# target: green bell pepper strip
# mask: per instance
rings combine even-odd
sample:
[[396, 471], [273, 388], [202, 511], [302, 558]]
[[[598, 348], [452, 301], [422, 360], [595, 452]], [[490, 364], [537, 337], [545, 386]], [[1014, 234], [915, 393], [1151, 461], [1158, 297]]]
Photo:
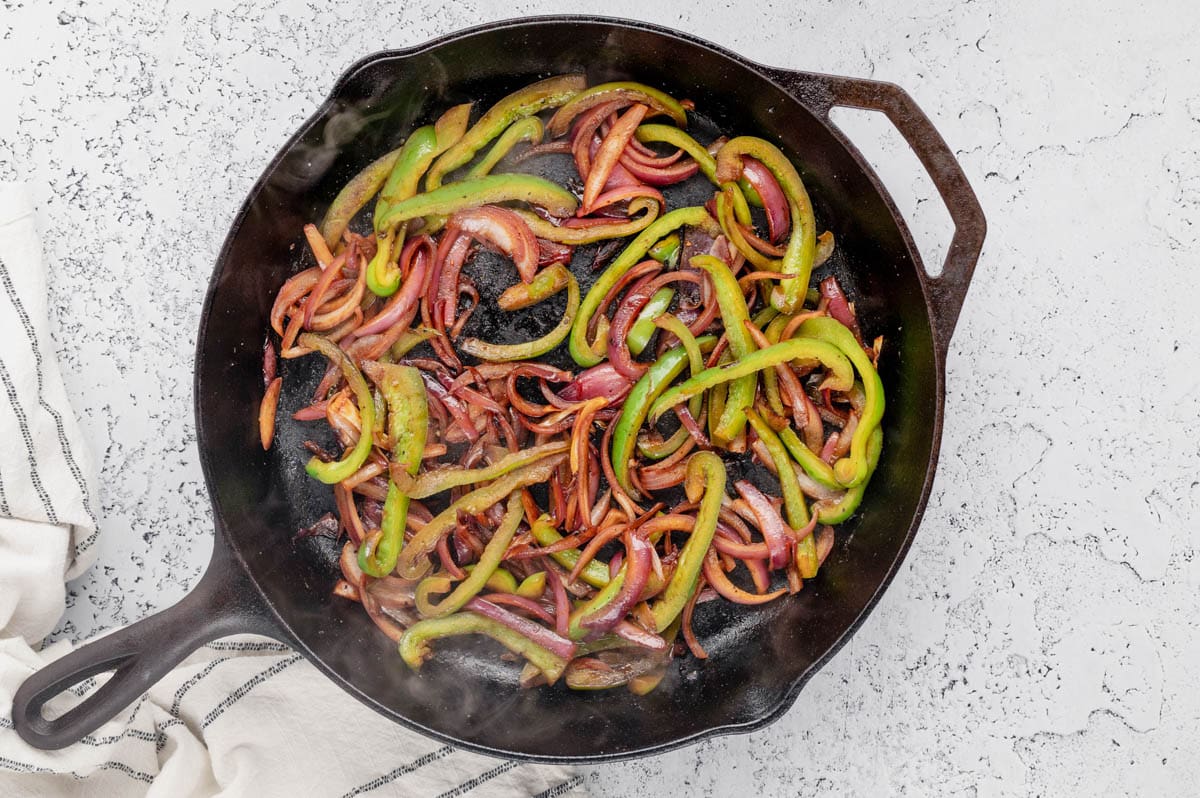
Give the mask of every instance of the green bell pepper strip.
[[449, 573], [439, 572], [421, 579], [414, 589], [414, 604], [421, 616], [426, 616], [433, 605], [431, 596], [439, 594], [444, 594], [451, 591], [454, 580]]
[[519, 281], [503, 291], [497, 303], [503, 310], [511, 311], [528, 307], [545, 300], [567, 287], [571, 279], [570, 271], [561, 263], [553, 263], [538, 271], [530, 283]]
[[[415, 604], [422, 617], [432, 617], [439, 614], [431, 596], [450, 593], [455, 580], [448, 573], [442, 572], [423, 578], [417, 585], [414, 592]], [[515, 593], [518, 587], [515, 577], [505, 569], [497, 567], [484, 581], [483, 587], [496, 592]], [[477, 565], [471, 564], [463, 568], [469, 575], [474, 573]]]
[[541, 670], [551, 684], [555, 683], [566, 668], [567, 661], [516, 631], [475, 613], [467, 611], [441, 617], [421, 620], [414, 624], [402, 635], [398, 644], [399, 653], [404, 662], [415, 671], [432, 655], [430, 642], [437, 639], [468, 634], [482, 634], [494, 639], [510, 651], [523, 657]]
[[377, 386], [373, 393], [373, 399], [375, 407], [375, 420], [373, 428], [373, 433], [376, 441], [385, 440], [385, 424], [387, 412], [387, 406], [386, 401], [382, 393]]
[[[681, 426], [668, 439], [655, 443], [645, 441], [641, 436], [638, 437], [637, 446], [639, 453], [650, 459], [656, 460], [664, 458], [675, 452], [691, 437], [687, 429]], [[715, 346], [716, 340], [715, 336], [705, 336], [700, 339], [695, 339], [698, 350], [702, 354]], [[689, 410], [699, 421], [703, 396], [699, 394], [690, 401]], [[689, 349], [687, 343], [684, 350], [689, 352], [689, 363], [693, 375], [704, 369], [702, 356], [698, 363]], [[690, 334], [690, 330], [680, 323], [681, 327]], [[667, 317], [678, 320], [673, 315]]]
[[383, 186], [403, 148], [397, 148], [370, 163], [344, 186], [330, 205], [320, 225], [320, 231], [327, 245], [332, 249], [341, 238], [353, 218]]
[[577, 642], [576, 658], [608, 650], [637, 647], [639, 645], [612, 633], [607, 633], [593, 640]]
[[833, 468], [801, 441], [793, 429], [789, 426], [778, 433], [780, 439], [795, 462], [799, 464], [810, 477], [820, 484], [831, 489], [842, 490], [843, 487], [834, 474]]
[[[379, 529], [365, 537], [358, 548], [357, 557], [360, 570], [372, 577], [381, 578], [389, 574], [378, 561], [378, 551], [380, 543], [385, 539], [403, 541], [404, 525], [407, 516], [408, 500], [393, 483], [389, 483]], [[393, 543], [390, 548], [395, 550], [397, 545]], [[394, 556], [398, 551], [394, 551], [392, 562], [394, 568]]]
[[684, 486], [689, 501], [700, 502], [692, 532], [680, 551], [675, 569], [670, 581], [661, 596], [650, 605], [656, 630], [665, 630], [679, 615], [695, 591], [706, 555], [714, 537], [722, 502], [725, 497], [726, 469], [719, 455], [702, 450], [689, 457]]
[[377, 199], [374, 216], [376, 234], [382, 232], [382, 226], [378, 223], [395, 203], [411, 197], [418, 193], [419, 181], [439, 151], [439, 141], [435, 125], [426, 125], [417, 129], [410, 135], [401, 149], [401, 153]]
[[[837, 347], [853, 364], [861, 379], [865, 395], [865, 402], [851, 442], [850, 457], [838, 460], [833, 466], [835, 475], [840, 483], [847, 488], [856, 486], [866, 480], [870, 472], [868, 453], [868, 443], [874, 431], [880, 426], [885, 406], [884, 389], [877, 371], [851, 331], [832, 317], [816, 317], [803, 322], [797, 330], [795, 340], [803, 339], [823, 341]], [[843, 390], [849, 390], [850, 386], [846, 386]]]
[[403, 223], [386, 226], [381, 223], [393, 205], [417, 194], [420, 180], [437, 156], [463, 137], [468, 120], [471, 105], [463, 104], [449, 109], [432, 125], [423, 126], [414, 131], [402, 147], [377, 201], [373, 217], [377, 248], [368, 268], [366, 276], [367, 287], [376, 295], [388, 297], [400, 288], [401, 274], [395, 262], [402, 248], [406, 227]]
[[792, 231], [782, 260], [781, 271], [791, 276], [780, 281], [779, 290], [771, 295], [771, 304], [783, 313], [794, 313], [801, 308], [807, 291], [816, 252], [816, 225], [811, 201], [796, 168], [776, 146], [760, 138], [742, 135], [727, 142], [717, 154], [717, 178], [722, 183], [735, 181], [742, 176], [742, 156], [756, 158], [774, 175], [789, 203]]
[[748, 421], [764, 445], [775, 469], [780, 482], [787, 523], [795, 530], [801, 529], [809, 522], [809, 513], [788, 452], [777, 433], [754, 409], [748, 409], [747, 414]]
[[[684, 347], [669, 349], [639, 378], [624, 401], [620, 415], [614, 424], [611, 446], [611, 456], [614, 476], [621, 488], [635, 498], [640, 495], [629, 479], [629, 464], [634, 452], [637, 436], [653, 403], [688, 364], [690, 354]], [[709, 335], [708, 341], [715, 340]], [[699, 356], [699, 346], [695, 352]]]
[[388, 356], [393, 359], [401, 358], [418, 345], [437, 336], [437, 331], [431, 328], [423, 327], [417, 327], [404, 332], [388, 351]]
[[544, 178], [523, 174], [498, 174], [452, 183], [395, 203], [380, 221], [381, 226], [389, 226], [415, 218], [435, 215], [446, 216], [458, 210], [509, 201], [522, 201], [545, 208], [553, 216], [567, 216], [576, 212], [577, 200], [570, 192]]
[[649, 419], [653, 423], [672, 407], [716, 386], [785, 362], [797, 359], [817, 360], [830, 371], [822, 386], [834, 390], [849, 390], [854, 381], [854, 368], [839, 348], [828, 342], [814, 338], [796, 337], [756, 351], [745, 357], [706, 370], [667, 391], [651, 407]]
[[[729, 267], [723, 260], [710, 255], [699, 255], [691, 258], [691, 265], [707, 272], [712, 279], [730, 351], [735, 361], [743, 359], [758, 349], [745, 325], [749, 320], [749, 314], [741, 288]], [[734, 380], [729, 387], [725, 406], [718, 425], [713, 433], [717, 441], [732, 441], [744, 428], [746, 421], [745, 410], [753, 405], [757, 382], [757, 372], [750, 372]]]
[[[490, 590], [504, 593], [515, 594], [518, 586], [516, 579], [511, 572], [503, 568], [497, 567], [488, 578], [485, 583], [485, 587]], [[464, 570], [469, 573], [473, 573], [476, 567], [474, 564], [465, 566]]]
[[[433, 125], [418, 128], [407, 140], [386, 185], [377, 200], [374, 218], [377, 249], [367, 268], [366, 279], [367, 288], [376, 295], [386, 297], [398, 290], [402, 276], [399, 268], [394, 261], [403, 245], [407, 225], [403, 222], [385, 226], [380, 223], [392, 205], [413, 195], [422, 170], [427, 167], [435, 156], [437, 140]], [[407, 190], [405, 183], [411, 184], [411, 190]]]
[[515, 594], [522, 597], [534, 599], [538, 598], [544, 594], [546, 586], [547, 575], [545, 571], [539, 571], [525, 578], [515, 589]]
[[[587, 563], [579, 577], [584, 582], [595, 588], [604, 588], [610, 581], [608, 568], [601, 562], [593, 560]], [[533, 522], [530, 530], [533, 537], [542, 546], [549, 546], [561, 540], [561, 536], [545, 515]], [[558, 564], [569, 571], [573, 569], [582, 553], [577, 548], [556, 552], [550, 555]]]
[[566, 454], [558, 454], [541, 460], [528, 466], [517, 469], [485, 486], [468, 493], [450, 505], [419, 530], [403, 549], [398, 557], [396, 568], [399, 575], [407, 579], [417, 579], [429, 569], [428, 555], [434, 550], [440, 537], [455, 527], [460, 512], [471, 514], [479, 513], [507, 497], [513, 490], [546, 481], [550, 475], [566, 458]]
[[[429, 603], [425, 608], [419, 608], [424, 617], [438, 617], [450, 614], [460, 609], [472, 598], [479, 593], [498, 568], [524, 517], [524, 512], [520, 491], [516, 490], [510, 495], [504, 516], [484, 550], [478, 562], [466, 578], [447, 596], [438, 604]], [[509, 578], [514, 592], [516, 585], [510, 574]]]
[[719, 228], [703, 206], [692, 206], [670, 211], [645, 228], [613, 261], [588, 291], [577, 314], [568, 340], [570, 352], [576, 363], [583, 367], [595, 366], [604, 358], [595, 352], [587, 340], [587, 330], [591, 317], [598, 311], [600, 303], [608, 292], [630, 268], [641, 262], [651, 247], [664, 237], [685, 226], [701, 227], [715, 234]]
[[567, 273], [567, 306], [559, 323], [545, 335], [535, 340], [517, 344], [499, 344], [486, 342], [476, 338], [465, 338], [459, 344], [459, 350], [480, 359], [492, 362], [507, 362], [532, 359], [545, 354], [559, 345], [568, 336], [579, 309], [580, 297], [578, 283], [573, 274]]
[[623, 81], [599, 84], [581, 91], [564, 104], [554, 115], [547, 125], [547, 130], [554, 138], [566, 133], [575, 117], [592, 107], [610, 101], [620, 99], [649, 106], [648, 115], [666, 114], [681, 127], [687, 127], [686, 110], [679, 102], [661, 90], [635, 82]]
[[640, 355], [648, 344], [656, 328], [653, 320], [667, 311], [674, 296], [674, 289], [664, 287], [655, 292], [639, 314], [637, 319], [631, 327], [626, 339], [627, 344], [633, 356]]
[[862, 500], [871, 477], [877, 467], [882, 450], [883, 433], [881, 428], [875, 428], [868, 443], [867, 452], [868, 476], [856, 485], [846, 490], [844, 495], [836, 501], [818, 501], [814, 503], [813, 510], [820, 523], [833, 525], [841, 523], [850, 517], [857, 509]]
[[746, 193], [747, 184], [743, 187], [744, 177], [740, 183], [724, 183], [722, 188], [729, 191], [729, 199], [734, 216], [741, 224], [749, 226], [753, 223]]
[[[655, 319], [655, 325], [676, 336], [688, 358], [690, 376], [694, 376], [704, 370], [704, 357], [702, 349], [707, 346], [710, 339], [715, 346], [715, 338], [706, 337], [704, 346], [693, 336], [689, 328], [684, 324], [674, 314], [665, 314]], [[689, 410], [694, 417], [698, 417], [702, 408], [703, 396], [696, 396], [690, 401]]]
[[645, 197], [638, 197], [630, 200], [627, 211], [627, 221], [586, 227], [569, 227], [556, 225], [530, 211], [522, 209], [514, 209], [527, 223], [536, 237], [559, 243], [575, 246], [588, 244], [615, 238], [622, 238], [642, 232], [659, 217], [660, 205], [656, 199]]
[[581, 74], [569, 74], [548, 78], [520, 89], [497, 102], [475, 123], [455, 145], [442, 154], [429, 170], [426, 180], [426, 191], [435, 190], [442, 185], [445, 175], [466, 164], [486, 145], [500, 135], [517, 120], [534, 115], [544, 110], [561, 106], [575, 96], [586, 87], [586, 78]]
[[566, 452], [569, 445], [568, 441], [548, 443], [507, 454], [488, 466], [477, 468], [449, 467], [426, 472], [405, 488], [408, 495], [416, 499], [423, 499], [456, 487], [487, 482], [508, 474], [515, 470], [535, 463], [541, 459]]
[[617, 479], [617, 484], [632, 497], [642, 496], [629, 479], [629, 462], [634, 456], [634, 449], [637, 443], [637, 435], [645, 421], [651, 405], [688, 365], [688, 355], [682, 347], [667, 350], [636, 382], [623, 403], [612, 434], [612, 473]]
[[[716, 439], [716, 430], [724, 413], [728, 395], [728, 383], [722, 382], [712, 387], [707, 393], [707, 421], [710, 439]], [[732, 357], [727, 348], [716, 364], [722, 367], [732, 362]]]
[[[563, 676], [563, 681], [567, 688], [576, 691], [593, 691], [610, 690], [624, 686], [637, 695], [646, 695], [665, 677], [671, 656], [670, 649], [675, 635], [669, 635], [672, 638], [662, 650], [648, 651], [638, 651], [630, 647], [610, 652], [609, 659], [576, 656], [568, 665]], [[662, 638], [667, 639], [668, 634], [664, 633]]]
[[340, 461], [324, 462], [314, 455], [306, 464], [306, 472], [312, 477], [326, 484], [334, 484], [342, 481], [356, 472], [365, 462], [370, 453], [373, 443], [372, 431], [375, 421], [375, 408], [373, 395], [360, 370], [338, 345], [327, 338], [310, 333], [303, 333], [298, 340], [298, 345], [321, 353], [339, 368], [355, 396], [360, 416], [360, 436], [354, 447], [344, 454]]
[[[704, 369], [704, 357], [700, 342], [693, 335], [688, 327], [673, 314], [663, 314], [654, 319], [655, 326], [676, 336], [687, 355], [691, 373], [696, 374]], [[715, 338], [709, 338], [715, 342]]]
[[754, 314], [752, 321], [756, 327], [763, 328], [780, 316], [779, 312], [773, 308], [768, 306], [763, 308]]
[[[368, 365], [370, 375], [382, 393], [387, 405], [388, 433], [393, 445], [392, 459], [397, 466], [412, 477], [417, 473], [421, 465], [429, 421], [426, 391], [420, 372], [415, 367], [377, 363]], [[381, 534], [374, 544], [360, 546], [358, 554], [359, 566], [368, 575], [381, 579], [391, 573], [403, 544], [410, 496], [399, 488], [394, 480], [390, 479], [380, 524]]]
[[653, 259], [671, 268], [676, 267], [681, 251], [681, 240], [679, 234], [673, 232], [652, 246], [647, 253]]
[[[449, 573], [442, 572], [420, 579], [415, 589], [415, 604], [421, 615], [427, 617], [436, 614], [431, 596], [450, 593], [455, 580]], [[496, 568], [484, 583], [483, 587], [497, 592], [514, 593], [518, 587], [514, 576], [506, 569]], [[462, 569], [469, 574], [473, 573], [476, 565], [470, 564]]]
[[681, 426], [669, 438], [656, 442], [648, 441], [639, 436], [637, 443], [638, 452], [644, 457], [654, 460], [660, 460], [677, 451], [690, 437], [688, 430]]
[[534, 115], [514, 121], [497, 139], [495, 143], [486, 155], [470, 168], [467, 174], [468, 178], [480, 177], [491, 173], [492, 169], [520, 142], [540, 143], [544, 135], [544, 127], [540, 119]]

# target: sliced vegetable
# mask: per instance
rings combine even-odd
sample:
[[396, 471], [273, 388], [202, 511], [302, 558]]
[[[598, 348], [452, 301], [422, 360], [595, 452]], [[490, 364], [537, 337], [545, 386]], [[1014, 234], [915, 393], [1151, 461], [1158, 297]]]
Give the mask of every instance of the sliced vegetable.
[[652, 406], [648, 417], [652, 423], [669, 409], [713, 387], [768, 368], [773, 368], [776, 364], [800, 359], [818, 362], [830, 372], [822, 384], [823, 388], [842, 391], [849, 390], [853, 383], [853, 367], [840, 349], [825, 341], [812, 338], [793, 338], [754, 352], [740, 360], [733, 361], [723, 366], [709, 368], [663, 394]]
[[[364, 364], [371, 378], [380, 389], [388, 409], [388, 435], [393, 445], [392, 469], [410, 477], [418, 473], [424, 453], [429, 417], [425, 386], [418, 370], [412, 367], [389, 364]], [[380, 524], [380, 536], [371, 544], [359, 547], [359, 567], [366, 573], [377, 578], [387, 576], [393, 569], [402, 546], [410, 499], [392, 479], [389, 483]]]
[[500, 161], [511, 152], [516, 145], [523, 142], [541, 143], [544, 133], [544, 127], [539, 117], [531, 116], [517, 120], [502, 133], [484, 158], [480, 159], [467, 173], [467, 178], [475, 178], [489, 174]]
[[469, 634], [482, 634], [494, 639], [510, 651], [523, 657], [541, 670], [550, 684], [556, 682], [566, 668], [567, 660], [535, 642], [526, 636], [495, 621], [473, 612], [460, 612], [449, 616], [421, 620], [409, 627], [401, 636], [398, 647], [401, 658], [412, 670], [419, 670], [421, 666], [432, 654], [431, 642], [438, 639]]
[[394, 204], [379, 223], [388, 226], [412, 219], [436, 215], [446, 216], [458, 210], [509, 201], [520, 201], [543, 208], [553, 216], [568, 216], [576, 210], [577, 202], [574, 196], [564, 189], [540, 177], [521, 174], [501, 174], [460, 181], [415, 196]]
[[[839, 459], [834, 465], [834, 474], [844, 487], [853, 487], [863, 482], [869, 477], [871, 470], [868, 454], [868, 443], [882, 420], [885, 402], [882, 382], [873, 364], [848, 328], [833, 318], [817, 317], [808, 320], [801, 324], [797, 331], [798, 338], [792, 340], [819, 340], [836, 346], [854, 366], [862, 381], [865, 394], [865, 404], [853, 435], [849, 457]], [[850, 390], [848, 385], [837, 390]]]
[[726, 469], [720, 458], [711, 452], [696, 452], [688, 461], [685, 491], [689, 501], [699, 503], [695, 524], [680, 553], [675, 571], [662, 596], [650, 606], [656, 629], [665, 629], [675, 621], [696, 590], [705, 559], [715, 533], [722, 502], [725, 497]]
[[465, 134], [456, 144], [445, 152], [432, 166], [426, 179], [427, 192], [438, 189], [442, 184], [445, 175], [469, 162], [477, 152], [498, 136], [518, 119], [532, 116], [546, 109], [558, 107], [578, 94], [587, 85], [584, 76], [579, 74], [571, 74], [548, 78], [525, 87], [505, 97], [489, 109]]
[[816, 227], [812, 204], [800, 175], [785, 155], [774, 145], [760, 138], [748, 136], [740, 136], [725, 143], [717, 154], [717, 179], [722, 183], [734, 181], [743, 175], [744, 157], [754, 158], [770, 171], [777, 181], [789, 203], [791, 233], [782, 261], [781, 271], [791, 277], [781, 281], [776, 292], [772, 293], [771, 304], [782, 313], [794, 313], [800, 310], [809, 286], [809, 281], [816, 252]]
[[[303, 347], [323, 354], [340, 370], [355, 396], [361, 421], [361, 429], [369, 430], [374, 426], [375, 414], [374, 399], [361, 372], [338, 346], [324, 337], [304, 332], [297, 341]], [[341, 460], [326, 463], [314, 455], [308, 462], [306, 470], [309, 475], [327, 484], [334, 484], [348, 478], [362, 466], [371, 450], [372, 438], [370, 434], [361, 434], [355, 446], [347, 451]]]

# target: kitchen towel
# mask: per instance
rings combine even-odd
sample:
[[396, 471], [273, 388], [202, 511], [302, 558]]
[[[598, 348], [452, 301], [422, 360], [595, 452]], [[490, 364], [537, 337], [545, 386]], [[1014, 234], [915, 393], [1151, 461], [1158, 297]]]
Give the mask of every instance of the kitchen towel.
[[[67, 398], [48, 331], [46, 273], [32, 201], [23, 185], [0, 182], [0, 796], [160, 796], [174, 798], [218, 796], [478, 796], [534, 796], [556, 798], [584, 795], [584, 777], [565, 767], [520, 764], [457, 750], [392, 724], [344, 693], [288, 647], [267, 638], [243, 636], [216, 641], [201, 648], [122, 713], [77, 744], [59, 751], [42, 751], [27, 745], [15, 732], [11, 717], [11, 698], [27, 675], [73, 649], [67, 640], [40, 646], [64, 609], [64, 581], [83, 573], [94, 558], [98, 530], [92, 464]], [[70, 708], [103, 681], [103, 676], [87, 680], [49, 703], [52, 712]]]

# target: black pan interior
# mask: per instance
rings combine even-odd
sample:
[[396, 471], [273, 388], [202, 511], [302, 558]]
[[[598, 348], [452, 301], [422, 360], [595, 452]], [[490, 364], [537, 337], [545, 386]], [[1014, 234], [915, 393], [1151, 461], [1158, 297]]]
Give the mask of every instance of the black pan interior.
[[[752, 727], [783, 710], [815, 666], [830, 654], [871, 605], [909, 543], [923, 503], [940, 420], [939, 381], [927, 306], [906, 236], [872, 179], [826, 125], [744, 61], [706, 45], [656, 30], [604, 21], [533, 21], [469, 32], [412, 53], [387, 54], [363, 61], [338, 84], [331, 99], [277, 157], [247, 200], [218, 262], [202, 321], [197, 358], [197, 415], [202, 459], [224, 537], [239, 553], [296, 644], [349, 691], [391, 717], [451, 741], [492, 752], [549, 759], [612, 758], [666, 748], [714, 730]], [[537, 78], [584, 69], [592, 82], [632, 77], [694, 100], [699, 110], [725, 132], [762, 134], [780, 143], [801, 167], [822, 227], [834, 231], [839, 252], [830, 265], [851, 293], [868, 333], [886, 335], [887, 349], [880, 368], [888, 396], [883, 459], [859, 514], [840, 528], [837, 547], [818, 577], [800, 595], [754, 610], [714, 601], [697, 611], [697, 629], [711, 656], [706, 662], [684, 657], [656, 692], [640, 698], [622, 690], [586, 695], [562, 689], [517, 690], [515, 665], [499, 661], [487, 642], [446, 644], [419, 675], [412, 674], [358, 606], [330, 596], [336, 551], [329, 541], [293, 541], [294, 533], [332, 506], [329, 490], [304, 476], [302, 442], [313, 426], [282, 420], [312, 386], [285, 392], [276, 447], [265, 454], [257, 443], [256, 409], [262, 393], [261, 348], [273, 295], [303, 259], [302, 224], [318, 220], [340, 186], [367, 163], [454, 102], [474, 101], [482, 106]], [[293, 378], [319, 365], [288, 364]]]

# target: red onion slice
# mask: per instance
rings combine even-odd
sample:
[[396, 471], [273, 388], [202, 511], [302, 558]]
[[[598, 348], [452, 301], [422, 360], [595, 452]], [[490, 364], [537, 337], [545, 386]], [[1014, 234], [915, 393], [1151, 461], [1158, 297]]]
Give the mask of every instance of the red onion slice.
[[499, 623], [521, 634], [555, 654], [565, 659], [571, 659], [577, 650], [575, 643], [532, 621], [517, 615], [491, 602], [474, 596], [464, 607]]
[[830, 276], [819, 282], [820, 294], [828, 300], [828, 309], [829, 315], [851, 330], [859, 344], [864, 344], [861, 332], [856, 316], [835, 277]]
[[[424, 289], [429, 270], [428, 265], [432, 257], [433, 247], [432, 241], [427, 235], [407, 241], [399, 259], [402, 265], [407, 260], [411, 260], [412, 265], [399, 291], [394, 294], [379, 313], [367, 321], [355, 331], [356, 337], [360, 338], [377, 333], [381, 333], [398, 325], [406, 329], [415, 316], [419, 300]], [[423, 256], [416, 251], [424, 246], [428, 253]]]
[[606, 362], [585, 370], [576, 376], [574, 380], [559, 393], [558, 397], [568, 403], [575, 403], [602, 396], [609, 400], [610, 405], [623, 398], [632, 387], [633, 381], [619, 372], [611, 363]]
[[762, 200], [767, 219], [770, 242], [776, 243], [786, 237], [790, 230], [790, 211], [787, 199], [773, 173], [757, 159], [743, 157], [743, 174]]
[[767, 496], [751, 483], [744, 480], [735, 481], [735, 488], [752, 510], [770, 553], [769, 565], [773, 569], [785, 567], [790, 559], [791, 551], [792, 537], [778, 511]]
[[625, 155], [621, 158], [619, 165], [629, 172], [634, 178], [652, 186], [666, 186], [682, 182], [694, 176], [699, 170], [698, 162], [691, 159], [663, 167], [652, 166], [641, 163]]
[[667, 641], [659, 635], [649, 632], [628, 620], [621, 620], [614, 628], [614, 633], [621, 638], [640, 646], [659, 651], [667, 648]]
[[645, 104], [633, 104], [611, 128], [602, 141], [592, 160], [591, 168], [586, 177], [583, 195], [577, 215], [582, 216], [588, 215], [597, 207], [595, 203], [608, 182], [620, 160], [623, 151], [649, 109]]
[[522, 281], [527, 283], [532, 281], [537, 271], [540, 251], [537, 240], [526, 221], [512, 210], [490, 205], [459, 211], [450, 218], [450, 225], [511, 259], [514, 263]]
[[649, 578], [651, 570], [651, 545], [639, 535], [635, 534], [628, 537], [626, 550], [624, 582], [617, 594], [609, 603], [581, 619], [580, 624], [598, 635], [612, 630], [619, 622], [625, 618], [639, 599]]
[[653, 296], [655, 275], [648, 274], [632, 285], [618, 306], [608, 331], [607, 353], [609, 361], [619, 373], [631, 380], [637, 379], [649, 367], [645, 364], [634, 361], [626, 339], [638, 315]]

